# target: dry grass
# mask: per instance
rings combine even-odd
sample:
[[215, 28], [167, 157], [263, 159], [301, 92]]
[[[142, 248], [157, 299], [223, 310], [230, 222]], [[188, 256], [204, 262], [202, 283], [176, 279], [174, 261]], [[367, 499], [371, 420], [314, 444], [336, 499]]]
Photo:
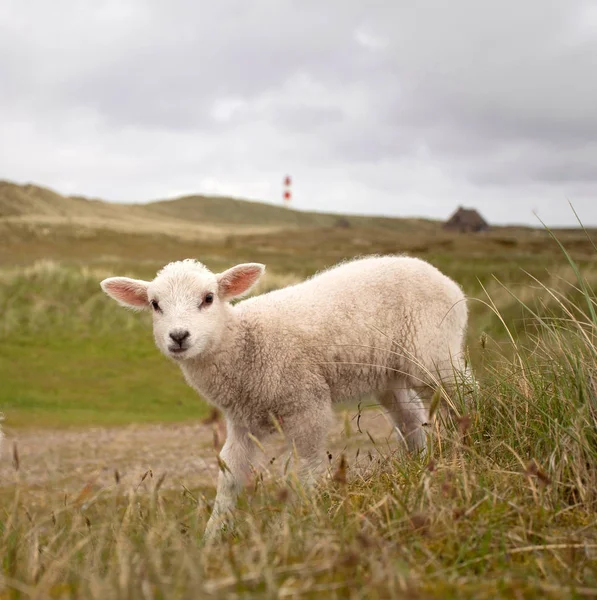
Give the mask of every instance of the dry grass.
[[[76, 494], [92, 480], [95, 491], [111, 487], [116, 471], [122, 484], [137, 485], [140, 476], [150, 470], [158, 477], [167, 472], [162, 489], [214, 487], [217, 477], [216, 453], [220, 450], [226, 435], [226, 425], [219, 413], [216, 419], [212, 414], [200, 421], [182, 423], [132, 424], [119, 427], [95, 427], [60, 429], [5, 428], [5, 447], [8, 454], [17, 452], [20, 464], [18, 479], [21, 489], [26, 495], [39, 501], [49, 487], [59, 487], [62, 492], [70, 495]], [[381, 443], [394, 443], [390, 418], [377, 406], [372, 404], [358, 413], [351, 407], [339, 414], [329, 440], [328, 450], [335, 456], [343, 451], [355, 452], [358, 447], [365, 451], [372, 447], [367, 432]], [[0, 461], [0, 489], [14, 485], [14, 466], [10, 460]], [[259, 457], [265, 465], [270, 458], [280, 452], [283, 445], [281, 440], [272, 439], [267, 444], [268, 454]], [[360, 431], [355, 427], [358, 416]], [[278, 466], [283, 467], [285, 461], [281, 460]]]
[[[168, 446], [163, 435], [130, 433], [132, 462], [114, 433], [100, 436], [95, 456], [87, 442], [71, 433], [71, 451], [87, 458], [78, 463], [70, 456], [54, 462], [54, 478], [36, 480], [28, 471], [28, 462], [36, 459], [31, 450], [13, 451], [11, 472], [5, 468], [0, 543], [1, 566], [0, 591], [7, 597], [64, 598], [328, 597], [333, 598], [573, 598], [597, 596], [597, 397], [596, 304], [589, 280], [577, 277], [571, 299], [560, 297], [558, 288], [541, 288], [554, 300], [547, 319], [526, 297], [515, 300], [536, 325], [521, 336], [511, 331], [509, 346], [472, 339], [471, 354], [478, 354], [480, 389], [467, 404], [457, 395], [452, 397], [453, 411], [442, 415], [441, 427], [429, 429], [433, 450], [429, 461], [406, 456], [389, 438], [360, 421], [365, 434], [355, 435], [357, 420], [341, 421], [332, 441], [328, 476], [316, 490], [304, 490], [291, 473], [278, 479], [285, 458], [267, 445], [238, 511], [238, 526], [214, 546], [205, 546], [201, 538], [214, 494], [212, 482], [198, 480], [189, 467], [188, 456], [197, 456], [213, 467], [215, 449], [207, 425], [190, 427], [184, 454], [165, 465], [160, 450], [152, 451], [152, 444]], [[570, 272], [560, 271], [552, 281], [570, 280]], [[73, 476], [60, 469], [71, 464], [80, 464]]]
[[[345, 434], [336, 439], [335, 447], [344, 450], [331, 458], [328, 478], [317, 490], [304, 491], [291, 474], [285, 479], [272, 481], [257, 470], [238, 511], [238, 528], [213, 547], [202, 545], [202, 531], [210, 510], [214, 488], [193, 485], [182, 467], [167, 474], [149, 465], [131, 479], [110, 470], [101, 482], [89, 471], [89, 480], [65, 494], [63, 485], [31, 490], [22, 474], [27, 461], [13, 454], [13, 486], [3, 492], [4, 514], [0, 544], [5, 566], [0, 584], [7, 595], [41, 598], [146, 598], [247, 597], [414, 598], [580, 597], [597, 594], [596, 565], [595, 475], [586, 459], [594, 460], [595, 450], [587, 436], [588, 414], [575, 402], [579, 415], [556, 422], [555, 409], [562, 410], [561, 401], [529, 405], [523, 394], [541, 392], [525, 387], [512, 371], [476, 400], [468, 418], [458, 417], [446, 423], [444, 437], [435, 439], [432, 459], [426, 463], [403, 455], [381, 439], [349, 446]], [[495, 407], [488, 406], [489, 392]]]
[[[340, 215], [296, 211], [268, 204], [231, 199], [194, 196], [170, 201], [129, 205], [66, 197], [36, 186], [20, 186], [0, 181], [0, 265], [29, 264], [43, 257], [63, 261], [90, 264], [128, 261], [135, 266], [147, 260], [161, 264], [176, 259], [195, 256], [208, 263], [229, 264], [235, 261], [258, 260], [272, 266], [277, 271], [307, 275], [320, 268], [359, 254], [408, 252], [442, 263], [450, 263], [457, 259], [484, 263], [487, 271], [510, 263], [529, 267], [559, 253], [546, 231], [520, 228], [496, 228], [488, 234], [464, 235], [444, 232], [438, 222], [416, 219], [348, 216], [349, 229], [335, 227]], [[583, 231], [571, 230], [558, 233], [569, 250], [578, 260], [594, 259], [593, 246]]]
[[[38, 226], [1, 218], [0, 263], [10, 267], [0, 273], [0, 397], [10, 436], [0, 472], [0, 598], [287, 598], [573, 598], [597, 596], [597, 365], [594, 249], [582, 231], [561, 234], [578, 262], [568, 261], [545, 232], [497, 231], [487, 236], [447, 236], [422, 225], [420, 232], [400, 230], [397, 223], [362, 222], [345, 231], [319, 223], [286, 231], [191, 240], [175, 235], [122, 234], [110, 229], [86, 229], [65, 221], [42, 232]], [[168, 260], [196, 255], [215, 270], [242, 261], [264, 261], [270, 269], [263, 290], [290, 283], [334, 262], [360, 253], [409, 251], [426, 257], [464, 285], [468, 293], [486, 301], [473, 303], [469, 351], [482, 387], [468, 405], [456, 394], [453, 411], [442, 416], [442, 435], [430, 428], [434, 448], [429, 462], [404, 455], [389, 434], [389, 423], [372, 410], [359, 421], [341, 418], [330, 442], [329, 477], [315, 490], [303, 490], [291, 473], [276, 479], [286, 463], [277, 446], [267, 446], [238, 510], [238, 527], [215, 546], [205, 547], [201, 536], [214, 496], [215, 452], [224, 434], [196, 421], [208, 413], [172, 367], [157, 354], [143, 316], [113, 309], [96, 286], [105, 273], [149, 277]], [[99, 422], [123, 424], [143, 420], [188, 422], [116, 429], [97, 426]], [[49, 424], [78, 426], [69, 430], [39, 430]], [[58, 261], [34, 264], [41, 256]]]
[[[340, 216], [327, 214], [291, 210], [275, 205], [228, 198], [197, 196], [139, 204], [119, 204], [77, 197], [65, 197], [48, 189], [33, 185], [18, 185], [0, 180], [0, 225], [4, 225], [5, 232], [20, 228], [25, 229], [41, 238], [54, 235], [57, 227], [70, 230], [78, 238], [94, 237], [98, 231], [109, 230], [124, 234], [135, 234], [175, 236], [180, 240], [222, 241], [227, 236], [239, 234], [258, 235], [290, 229], [303, 228], [329, 228], [334, 226]], [[350, 216], [350, 221], [355, 227], [371, 226], [396, 232], [405, 230], [414, 226], [420, 231], [426, 230], [435, 231], [438, 225], [430, 221]]]

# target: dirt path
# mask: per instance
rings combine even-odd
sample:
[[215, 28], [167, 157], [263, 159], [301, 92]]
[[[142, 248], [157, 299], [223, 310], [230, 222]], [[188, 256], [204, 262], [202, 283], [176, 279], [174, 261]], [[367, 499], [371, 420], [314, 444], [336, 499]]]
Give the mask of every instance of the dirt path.
[[[213, 424], [198, 423], [186, 424], [135, 425], [125, 427], [105, 428], [96, 427], [76, 430], [23, 430], [7, 431], [0, 460], [0, 489], [12, 486], [17, 479], [31, 493], [45, 494], [49, 489], [70, 495], [89, 483], [98, 488], [113, 485], [117, 476], [123, 484], [137, 485], [149, 469], [155, 479], [167, 474], [162, 487], [173, 489], [185, 487], [214, 486], [217, 474], [216, 450], [225, 438], [225, 428], [222, 422]], [[379, 444], [387, 447], [388, 442], [395, 448], [396, 442], [392, 435], [392, 427], [385, 414], [376, 409], [363, 412], [359, 421], [361, 432], [357, 429], [357, 412], [353, 410], [338, 413], [336, 423], [329, 437], [328, 450], [335, 457], [344, 452], [350, 462], [358, 447], [361, 452], [372, 446], [368, 431]], [[262, 462], [281, 455], [284, 447], [274, 442], [266, 445]]]

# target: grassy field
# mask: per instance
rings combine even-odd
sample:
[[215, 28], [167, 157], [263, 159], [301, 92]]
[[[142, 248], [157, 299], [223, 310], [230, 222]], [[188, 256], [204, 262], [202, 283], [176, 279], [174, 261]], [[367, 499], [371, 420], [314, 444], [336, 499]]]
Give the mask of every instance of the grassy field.
[[[148, 315], [130, 313], [120, 309], [101, 293], [98, 282], [110, 275], [126, 275], [150, 279], [167, 260], [197, 255], [213, 269], [223, 269], [241, 261], [262, 261], [268, 265], [268, 273], [258, 292], [295, 282], [317, 270], [358, 254], [349, 239], [342, 240], [325, 237], [325, 242], [298, 249], [291, 235], [277, 239], [279, 250], [261, 237], [262, 248], [255, 244], [253, 250], [237, 241], [210, 246], [207, 252], [195, 252], [184, 242], [179, 243], [173, 238], [159, 248], [152, 246], [153, 237], [138, 236], [139, 247], [128, 239], [119, 245], [111, 242], [117, 235], [112, 233], [94, 241], [110, 247], [113, 254], [87, 252], [83, 243], [43, 240], [43, 247], [29, 246], [38, 258], [28, 261], [28, 265], [0, 268], [0, 407], [8, 416], [9, 427], [105, 424], [136, 422], [174, 421], [205, 416], [206, 407], [183, 382], [176, 366], [161, 356], [154, 347]], [[505, 335], [501, 322], [487, 306], [484, 288], [494, 297], [510, 327], [518, 331], [525, 327], [521, 307], [500, 284], [513, 289], [522, 287], [525, 298], [535, 294], [537, 286], [526, 272], [561, 289], [574, 275], [554, 249], [537, 253], [467, 253], [464, 249], [451, 253], [410, 253], [426, 258], [462, 284], [471, 298], [471, 323], [469, 338], [473, 363], [478, 363], [478, 340], [483, 331], [500, 345]], [[386, 246], [386, 240], [366, 229], [358, 232], [371, 242], [370, 252], [400, 251]], [[593, 259], [582, 252], [580, 259], [589, 277], [594, 277]], [[307, 230], [301, 234], [311, 241], [320, 232]], [[39, 259], [39, 255], [54, 256], [55, 260]]]
[[[124, 208], [115, 217], [108, 205], [64, 198], [69, 217], [49, 213], [62, 202], [24, 187], [31, 208], [27, 214], [16, 214], [22, 205], [0, 187], [0, 206], [12, 207], [0, 221], [0, 405], [8, 434], [60, 438], [60, 430], [89, 431], [89, 444], [95, 443], [89, 426], [190, 422], [206, 417], [209, 408], [183, 382], [179, 372], [154, 347], [147, 315], [125, 312], [102, 295], [98, 282], [114, 273], [149, 278], [167, 261], [193, 255], [217, 270], [247, 260], [266, 262], [269, 274], [258, 292], [286, 285], [343, 259], [367, 253], [405, 252], [426, 258], [461, 283], [472, 300], [468, 352], [482, 387], [468, 407], [455, 395], [451, 413], [441, 412], [442, 427], [429, 430], [434, 449], [429, 461], [403, 455], [396, 443], [372, 431], [357, 436], [357, 419], [347, 420], [333, 441], [328, 479], [315, 491], [304, 491], [292, 476], [277, 481], [258, 471], [241, 502], [238, 528], [213, 547], [204, 547], [201, 536], [215, 491], [211, 485], [186, 485], [188, 464], [150, 470], [152, 438], [145, 440], [148, 468], [124, 477], [105, 444], [106, 465], [100, 474], [85, 466], [70, 480], [80, 482], [75, 492], [59, 478], [60, 456], [44, 482], [30, 483], [27, 460], [9, 445], [2, 460], [13, 464], [0, 481], [0, 598], [316, 598], [577, 598], [597, 596], [597, 354], [594, 343], [597, 332], [597, 254], [589, 231], [558, 231], [569, 257], [545, 231], [504, 228], [479, 236], [446, 235], [435, 222], [351, 218], [351, 228], [337, 228], [329, 216], [287, 213], [240, 205], [232, 220], [212, 199], [194, 213], [188, 199], [139, 208], [161, 214], [153, 231], [152, 218]], [[216, 439], [205, 458], [215, 465]], [[188, 211], [190, 223], [176, 225]], [[211, 214], [211, 223], [193, 224]], [[268, 462], [278, 455], [266, 448]]]
[[[4, 270], [0, 275], [0, 406], [7, 417], [8, 427], [45, 427], [143, 422], [179, 421], [204, 417], [207, 410], [205, 403], [183, 382], [178, 367], [159, 354], [153, 342], [150, 316], [121, 310], [107, 299], [99, 287], [99, 281], [111, 273], [103, 269], [61, 265], [55, 262], [41, 261], [30, 267]], [[294, 276], [272, 275], [258, 288], [257, 292], [297, 281]], [[142, 267], [135, 271], [145, 273], [147, 269]]]

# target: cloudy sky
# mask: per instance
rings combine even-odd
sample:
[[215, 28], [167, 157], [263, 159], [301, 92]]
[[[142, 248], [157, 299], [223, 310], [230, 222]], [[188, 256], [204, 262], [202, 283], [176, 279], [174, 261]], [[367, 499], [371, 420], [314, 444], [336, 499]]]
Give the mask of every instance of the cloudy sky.
[[597, 2], [576, 0], [361, 0], [167, 0], [1, 0], [0, 5], [0, 178], [49, 186], [61, 192], [129, 202], [200, 192], [280, 202], [283, 175], [293, 175], [296, 208], [403, 216], [447, 217], [458, 204], [476, 207], [493, 223], [538, 223], [533, 211], [553, 226], [574, 223], [570, 201], [587, 224], [597, 225]]

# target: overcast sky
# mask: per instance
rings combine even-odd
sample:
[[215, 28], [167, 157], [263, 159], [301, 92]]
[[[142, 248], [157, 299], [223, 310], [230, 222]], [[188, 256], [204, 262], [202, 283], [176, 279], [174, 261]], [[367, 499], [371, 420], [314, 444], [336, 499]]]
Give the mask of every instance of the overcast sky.
[[533, 210], [553, 226], [575, 223], [568, 201], [573, 204], [586, 224], [597, 225], [597, 2], [574, 0], [381, 0], [193, 0], [1, 0], [0, 5], [0, 178], [49, 186], [61, 192], [127, 202], [198, 193], [231, 195], [281, 203], [282, 178], [288, 173], [294, 178], [294, 207], [315, 210], [445, 218], [460, 204], [478, 208], [492, 223], [537, 223]]

